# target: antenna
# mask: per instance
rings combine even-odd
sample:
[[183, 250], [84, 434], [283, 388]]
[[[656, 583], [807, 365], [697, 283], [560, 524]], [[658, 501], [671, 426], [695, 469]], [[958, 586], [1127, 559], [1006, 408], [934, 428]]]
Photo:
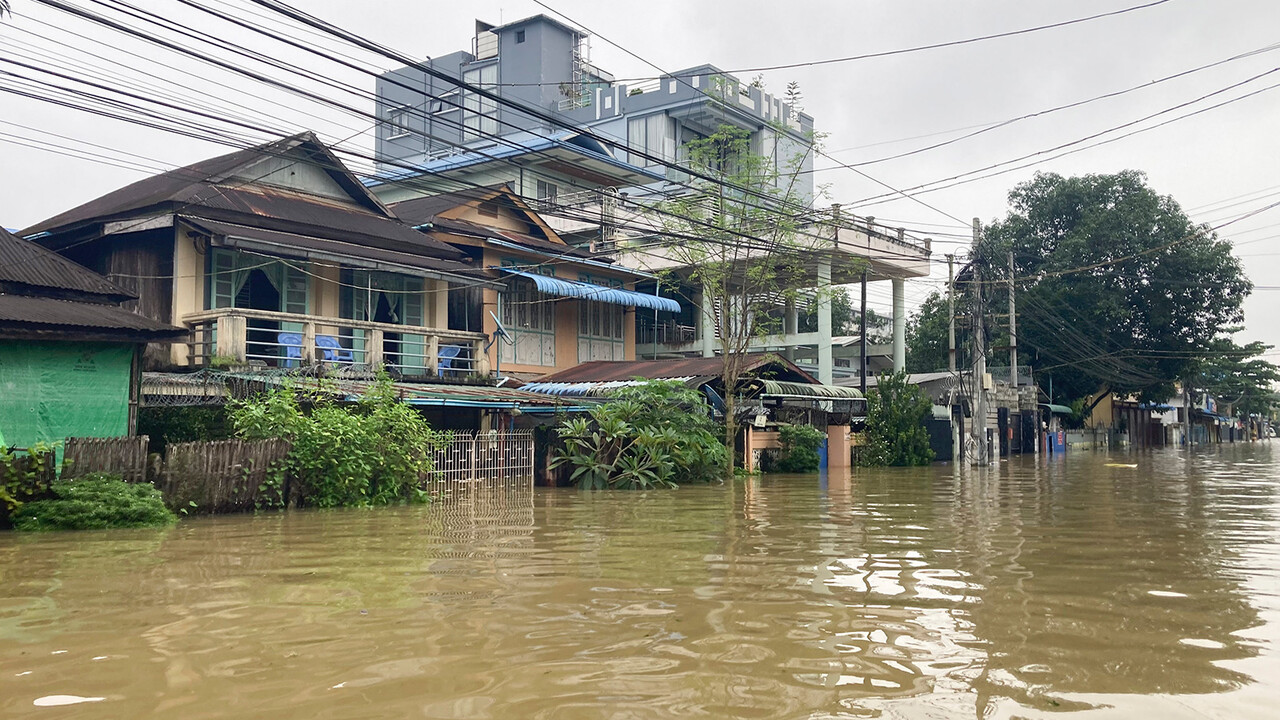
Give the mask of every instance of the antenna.
[[496, 335], [506, 342], [509, 345], [514, 345], [514, 341], [493, 311], [489, 311], [490, 316], [494, 320], [496, 327]]

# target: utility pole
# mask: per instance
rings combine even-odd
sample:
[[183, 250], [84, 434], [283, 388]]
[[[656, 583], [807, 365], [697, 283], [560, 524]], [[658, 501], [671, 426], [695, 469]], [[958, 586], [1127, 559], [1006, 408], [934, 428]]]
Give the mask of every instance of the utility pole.
[[[1016, 309], [1014, 279], [1015, 274], [1014, 255], [1011, 249], [1009, 253], [1009, 269], [1008, 288], [1009, 310], [1010, 358], [1010, 380], [1014, 395], [1014, 401], [1019, 408], [1021, 404], [1018, 394], [1018, 359], [1016, 321]], [[1023, 427], [1019, 411], [1017, 423], [1018, 445], [1020, 451], [1025, 451], [1022, 431]]]
[[[955, 298], [954, 275], [954, 254], [947, 254], [948, 270], [948, 312], [949, 321], [948, 338], [948, 370], [955, 382], [957, 363], [955, 333]], [[959, 423], [963, 418], [956, 418], [955, 407], [955, 391], [953, 390], [950, 397], [949, 408], [951, 423], [952, 447], [952, 457], [955, 462], [962, 460], [962, 450]]]
[[860, 390], [864, 398], [867, 396], [867, 372], [868, 368], [867, 353], [868, 349], [867, 336], [867, 292], [868, 270], [864, 268], [861, 279], [860, 320]]
[[1192, 447], [1192, 439], [1190, 429], [1191, 391], [1191, 386], [1189, 378], [1184, 384], [1183, 393], [1184, 391], [1184, 414], [1183, 425], [1184, 441], [1189, 451]]
[[974, 217], [972, 226], [974, 255], [972, 262], [975, 305], [973, 313], [975, 360], [973, 376], [974, 416], [971, 424], [976, 441], [977, 457], [977, 464], [985, 467], [988, 463], [987, 430], [987, 412], [984, 382], [986, 374], [986, 363], [984, 337], [984, 314], [983, 283], [980, 274], [980, 267], [982, 260], [979, 250], [980, 220]]
[[1009, 278], [1008, 282], [1009, 304], [1010, 359], [1011, 371], [1011, 386], [1016, 390], [1018, 383], [1017, 369], [1018, 365], [1017, 335], [1016, 326], [1016, 309], [1014, 279], [1015, 270], [1014, 265], [1014, 256], [1012, 251], [1009, 251]]
[[948, 352], [948, 371], [954, 374], [957, 366], [955, 332], [955, 300], [954, 277], [954, 257], [951, 253], [947, 256], [948, 270], [948, 305], [949, 309]]

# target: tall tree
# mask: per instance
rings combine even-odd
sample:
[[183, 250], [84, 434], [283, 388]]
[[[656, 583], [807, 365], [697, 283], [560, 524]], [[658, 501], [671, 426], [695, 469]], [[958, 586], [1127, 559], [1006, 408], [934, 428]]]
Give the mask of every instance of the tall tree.
[[[664, 204], [663, 222], [668, 233], [662, 250], [677, 267], [682, 280], [702, 293], [705, 306], [714, 310], [703, 318], [703, 333], [714, 333], [716, 349], [723, 360], [721, 379], [725, 391], [726, 413], [725, 442], [732, 449], [737, 435], [736, 396], [742, 383], [746, 357], [756, 339], [781, 331], [780, 304], [783, 299], [799, 300], [798, 291], [816, 284], [803, 259], [815, 249], [815, 241], [794, 210], [808, 203], [801, 190], [803, 160], [813, 147], [805, 146], [796, 158], [752, 153], [752, 137], [747, 131], [724, 124], [712, 135], [685, 144], [689, 165], [706, 178], [692, 183], [696, 189]], [[726, 475], [733, 474], [733, 453], [726, 457]], [[830, 287], [817, 290], [830, 298]]]
[[1260, 342], [1251, 342], [1242, 346], [1226, 338], [1214, 341], [1206, 357], [1196, 362], [1189, 376], [1192, 387], [1197, 391], [1207, 392], [1232, 406], [1235, 417], [1245, 419], [1254, 414], [1266, 416], [1277, 404], [1278, 399], [1274, 388], [1275, 383], [1280, 382], [1280, 368], [1261, 356], [1273, 347]]
[[1070, 177], [1044, 172], [1011, 190], [1009, 215], [985, 228], [974, 266], [992, 307], [1004, 308], [1008, 276], [1008, 252], [1013, 252], [1018, 314], [1018, 343], [1022, 358], [1053, 376], [1055, 387], [1072, 399], [1104, 389], [1160, 401], [1171, 396], [1174, 382], [1193, 372], [1196, 359], [1209, 356], [1227, 328], [1243, 319], [1242, 301], [1253, 288], [1228, 244], [1207, 227], [1192, 223], [1175, 200], [1154, 191], [1139, 171]]
[[906, 331], [906, 370], [910, 373], [932, 372], [946, 369], [948, 365], [948, 336], [949, 310], [947, 298], [938, 291], [933, 291], [908, 319]]

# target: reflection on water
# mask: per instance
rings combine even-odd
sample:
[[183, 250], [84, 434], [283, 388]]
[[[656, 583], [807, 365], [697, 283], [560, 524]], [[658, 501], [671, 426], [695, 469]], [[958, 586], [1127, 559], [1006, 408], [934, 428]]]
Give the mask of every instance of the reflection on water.
[[769, 477], [656, 493], [581, 493], [570, 490], [477, 494], [432, 507], [193, 519], [167, 530], [0, 537], [0, 717], [172, 717], [369, 718], [916, 717], [1033, 717], [1075, 709], [1085, 714], [1268, 717], [1279, 671], [1279, 507], [1268, 445], [1207, 454], [1077, 455], [1017, 460], [986, 471], [941, 466], [826, 477]]

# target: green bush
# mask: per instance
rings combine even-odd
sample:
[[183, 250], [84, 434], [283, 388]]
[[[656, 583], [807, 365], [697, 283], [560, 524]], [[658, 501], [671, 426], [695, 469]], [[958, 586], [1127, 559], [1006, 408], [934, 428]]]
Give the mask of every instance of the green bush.
[[119, 477], [104, 473], [95, 473], [73, 480], [58, 480], [51, 485], [52, 498], [24, 503], [13, 515], [15, 529], [26, 531], [57, 530], [75, 530], [164, 526], [176, 522], [177, 517], [165, 507], [159, 490], [148, 483], [131, 484], [123, 482]]
[[552, 468], [568, 464], [574, 469], [570, 478], [582, 488], [648, 489], [655, 487], [677, 487], [677, 481], [710, 481], [719, 477], [724, 464], [725, 449], [716, 432], [717, 428], [700, 393], [676, 381], [649, 381], [620, 389], [611, 394], [611, 401], [592, 408], [588, 418], [565, 419], [560, 425], [559, 434], [565, 446], [552, 461]]
[[24, 503], [49, 497], [51, 483], [57, 473], [54, 467], [56, 446], [39, 441], [22, 455], [0, 445], [0, 529], [11, 526], [12, 516]]
[[338, 405], [319, 392], [310, 398], [311, 410], [304, 413], [293, 388], [281, 388], [251, 400], [231, 404], [230, 417], [238, 435], [247, 439], [286, 438], [293, 444], [284, 467], [299, 487], [305, 502], [320, 507], [381, 505], [399, 502], [422, 502], [428, 499], [421, 487], [421, 478], [433, 470], [432, 453], [445, 442], [445, 436], [432, 430], [424, 418], [409, 406], [399, 401], [389, 379], [383, 377], [354, 405]]
[[859, 464], [869, 466], [903, 466], [928, 465], [934, 458], [926, 427], [931, 411], [931, 403], [918, 387], [908, 383], [904, 372], [897, 372], [890, 375], [883, 375], [878, 378], [876, 387], [869, 393], [866, 432], [866, 444], [859, 456]]
[[786, 425], [779, 428], [779, 440], [783, 447], [776, 468], [779, 472], [792, 473], [816, 473], [820, 467], [819, 447], [826, 438], [826, 433], [807, 425]]

